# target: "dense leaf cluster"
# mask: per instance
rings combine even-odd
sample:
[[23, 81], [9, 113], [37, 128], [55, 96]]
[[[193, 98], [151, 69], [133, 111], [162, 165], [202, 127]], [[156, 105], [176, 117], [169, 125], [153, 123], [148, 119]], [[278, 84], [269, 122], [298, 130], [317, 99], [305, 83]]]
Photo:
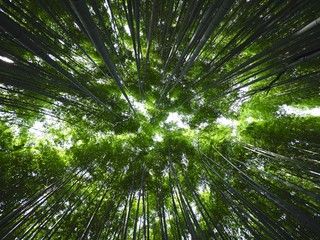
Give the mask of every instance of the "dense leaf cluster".
[[30, 0], [19, 1], [0, 0], [0, 239], [249, 239], [317, 239], [320, 235], [320, 197], [319, 186], [320, 164], [320, 120], [319, 116], [320, 62], [320, 2], [315, 0], [200, 0], [196, 1], [182, 0], [125, 0], [121, 1], [79, 0], [60, 1]]

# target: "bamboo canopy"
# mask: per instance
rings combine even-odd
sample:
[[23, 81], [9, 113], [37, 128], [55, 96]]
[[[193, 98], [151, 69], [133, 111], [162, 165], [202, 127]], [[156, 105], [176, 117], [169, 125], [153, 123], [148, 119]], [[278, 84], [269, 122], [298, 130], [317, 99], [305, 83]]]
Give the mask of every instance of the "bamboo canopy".
[[320, 18], [320, 1], [314, 0], [134, 0], [51, 0], [0, 0], [0, 239], [319, 239], [320, 233]]

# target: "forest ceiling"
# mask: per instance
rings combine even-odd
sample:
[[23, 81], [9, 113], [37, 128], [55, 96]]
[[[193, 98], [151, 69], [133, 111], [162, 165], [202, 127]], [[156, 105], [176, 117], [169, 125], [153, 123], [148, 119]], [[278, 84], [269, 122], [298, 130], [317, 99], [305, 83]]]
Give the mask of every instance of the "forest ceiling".
[[182, 0], [125, 0], [121, 1], [79, 0], [28, 0], [20, 1], [0, 0], [0, 239], [229, 239], [316, 239], [320, 234], [320, 198], [319, 194], [320, 156], [320, 99], [319, 95], [320, 77], [320, 2], [316, 0], [200, 0], [196, 1]]

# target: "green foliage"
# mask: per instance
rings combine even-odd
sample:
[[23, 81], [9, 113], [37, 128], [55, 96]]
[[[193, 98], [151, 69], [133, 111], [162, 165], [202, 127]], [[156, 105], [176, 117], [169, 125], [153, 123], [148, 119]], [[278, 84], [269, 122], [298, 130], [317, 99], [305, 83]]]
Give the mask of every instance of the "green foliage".
[[[320, 234], [319, 150], [320, 128], [319, 114], [301, 115], [302, 111], [319, 109], [320, 100], [319, 95], [319, 18], [320, 5], [318, 1], [234, 1], [230, 0], [198, 1], [114, 1], [54, 0], [50, 5], [44, 0], [32, 1], [0, 1], [0, 4], [0, 212], [0, 239], [241, 239], [317, 239]], [[290, 114], [285, 107], [299, 109]]]

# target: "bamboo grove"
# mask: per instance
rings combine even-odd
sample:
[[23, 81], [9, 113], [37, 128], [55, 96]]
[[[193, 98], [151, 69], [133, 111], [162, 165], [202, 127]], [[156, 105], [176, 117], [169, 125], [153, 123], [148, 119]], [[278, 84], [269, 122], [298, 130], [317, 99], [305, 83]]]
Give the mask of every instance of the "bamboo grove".
[[314, 0], [108, 0], [15, 0], [0, 0], [0, 195], [0, 239], [318, 239], [320, 235], [320, 120], [319, 115], [320, 95], [320, 1]]

